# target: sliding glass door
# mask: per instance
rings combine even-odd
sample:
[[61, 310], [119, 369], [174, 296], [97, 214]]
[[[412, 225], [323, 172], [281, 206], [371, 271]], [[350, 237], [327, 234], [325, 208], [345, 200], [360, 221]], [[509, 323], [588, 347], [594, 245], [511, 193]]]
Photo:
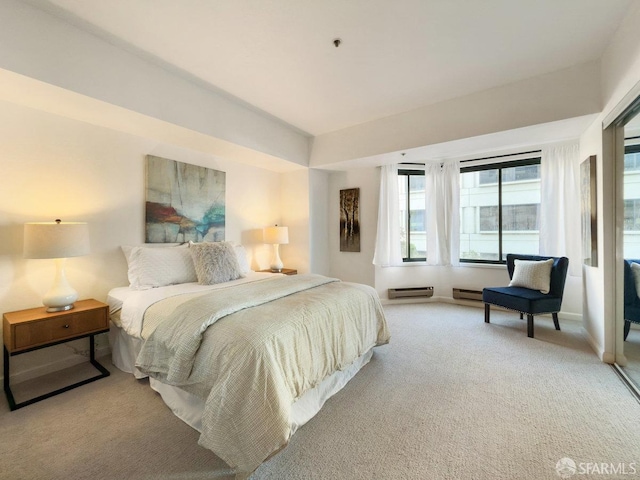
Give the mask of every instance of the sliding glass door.
[[625, 119], [624, 128], [624, 155], [617, 158], [617, 171], [622, 173], [622, 181], [617, 183], [622, 186], [622, 202], [617, 204], [623, 206], [622, 246], [624, 262], [621, 267], [624, 271], [624, 277], [623, 284], [619, 286], [624, 292], [623, 322], [618, 321], [618, 327], [623, 332], [617, 332], [618, 345], [616, 349], [618, 353], [622, 353], [627, 362], [622, 368], [626, 374], [636, 385], [640, 385], [640, 298], [638, 294], [640, 290], [640, 113]]

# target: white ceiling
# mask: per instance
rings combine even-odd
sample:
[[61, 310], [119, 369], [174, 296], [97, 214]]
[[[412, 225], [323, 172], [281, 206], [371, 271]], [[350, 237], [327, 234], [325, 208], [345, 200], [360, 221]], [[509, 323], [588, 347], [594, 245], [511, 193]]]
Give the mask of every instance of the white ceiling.
[[[110, 41], [207, 84], [314, 136], [589, 61], [599, 59], [633, 0], [250, 0], [26, 0]], [[342, 46], [334, 48], [333, 38], [342, 38]]]

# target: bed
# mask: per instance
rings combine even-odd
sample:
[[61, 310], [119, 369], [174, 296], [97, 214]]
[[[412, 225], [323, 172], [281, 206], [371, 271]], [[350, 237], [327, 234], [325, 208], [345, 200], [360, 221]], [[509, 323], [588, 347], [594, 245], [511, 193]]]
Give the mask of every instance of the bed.
[[[199, 444], [211, 450], [234, 469], [238, 478], [246, 478], [264, 461], [287, 445], [292, 434], [318, 412], [326, 400], [338, 391], [371, 359], [373, 348], [389, 342], [389, 333], [377, 293], [371, 287], [316, 275], [288, 276], [250, 271], [242, 261], [245, 254], [237, 245], [227, 247], [227, 257], [237, 255], [241, 276], [218, 282], [203, 282], [199, 274], [197, 282], [182, 282], [194, 279], [191, 273], [161, 280], [158, 285], [143, 284], [132, 272], [132, 266], [139, 266], [137, 249], [128, 257], [130, 286], [112, 289], [108, 296], [112, 325], [110, 336], [114, 365], [138, 378], [150, 376], [150, 384], [178, 417], [200, 432]], [[151, 269], [171, 271], [181, 262], [157, 262], [162, 255], [179, 256], [188, 264], [189, 256], [172, 246], [149, 253]]]

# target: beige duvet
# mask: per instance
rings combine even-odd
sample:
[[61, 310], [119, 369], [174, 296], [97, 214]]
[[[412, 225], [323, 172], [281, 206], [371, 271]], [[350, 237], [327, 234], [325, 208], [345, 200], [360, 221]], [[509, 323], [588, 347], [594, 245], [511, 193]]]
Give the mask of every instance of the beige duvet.
[[200, 444], [214, 452], [241, 475], [250, 473], [271, 455], [286, 445], [291, 434], [289, 418], [291, 406], [298, 397], [337, 370], [341, 370], [374, 346], [388, 343], [389, 335], [382, 308], [375, 290], [368, 286], [347, 283], [316, 275], [280, 277], [205, 293], [183, 295], [166, 299], [150, 307], [145, 315], [143, 336], [146, 340], [136, 363], [140, 370], [165, 383], [178, 386], [204, 399], [205, 403]]

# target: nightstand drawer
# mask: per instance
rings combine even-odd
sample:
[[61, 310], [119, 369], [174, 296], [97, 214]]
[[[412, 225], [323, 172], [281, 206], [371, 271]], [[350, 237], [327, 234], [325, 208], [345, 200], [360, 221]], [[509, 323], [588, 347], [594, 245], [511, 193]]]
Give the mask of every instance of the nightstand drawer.
[[[5, 343], [11, 352], [15, 352], [88, 335], [92, 333], [109, 330], [108, 309], [105, 305], [97, 308], [86, 302], [78, 302], [78, 308], [68, 312], [47, 314], [38, 314], [38, 310], [18, 312], [24, 317], [15, 319], [14, 314], [5, 314], [5, 331], [10, 334], [5, 339]], [[35, 312], [25, 316], [23, 312]], [[9, 320], [13, 320], [12, 325], [6, 324]]]
[[106, 328], [107, 324], [101, 311], [96, 311], [92, 312], [85, 312], [49, 320], [33, 322], [15, 326], [15, 349], [27, 348], [76, 336], [90, 333], [94, 331]]

